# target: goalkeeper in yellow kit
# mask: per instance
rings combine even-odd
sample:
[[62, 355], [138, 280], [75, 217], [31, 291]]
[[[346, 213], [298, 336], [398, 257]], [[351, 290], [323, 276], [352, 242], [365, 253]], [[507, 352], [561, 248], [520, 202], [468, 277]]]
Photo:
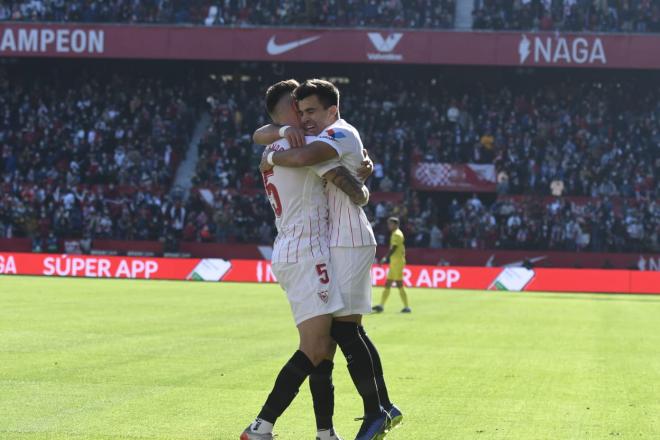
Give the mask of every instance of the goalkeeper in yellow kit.
[[407, 295], [404, 289], [403, 278], [403, 270], [405, 266], [405, 253], [404, 236], [402, 232], [399, 228], [399, 219], [395, 217], [388, 218], [388, 227], [391, 232], [390, 243], [390, 249], [387, 255], [381, 259], [381, 263], [385, 263], [389, 257], [390, 262], [390, 266], [386, 281], [385, 289], [383, 292], [381, 303], [373, 307], [373, 311], [379, 313], [384, 311], [384, 306], [389, 296], [391, 287], [395, 282], [399, 290], [404, 307], [401, 311], [403, 313], [411, 313], [408, 301]]

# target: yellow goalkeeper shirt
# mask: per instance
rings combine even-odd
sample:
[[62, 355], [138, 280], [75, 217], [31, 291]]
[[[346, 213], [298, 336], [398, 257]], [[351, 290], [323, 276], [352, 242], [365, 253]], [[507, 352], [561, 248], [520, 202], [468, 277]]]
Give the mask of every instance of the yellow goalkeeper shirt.
[[396, 246], [396, 250], [391, 254], [390, 259], [391, 262], [401, 262], [405, 261], [405, 254], [404, 235], [400, 229], [396, 229], [396, 230], [392, 232], [390, 239], [390, 248]]

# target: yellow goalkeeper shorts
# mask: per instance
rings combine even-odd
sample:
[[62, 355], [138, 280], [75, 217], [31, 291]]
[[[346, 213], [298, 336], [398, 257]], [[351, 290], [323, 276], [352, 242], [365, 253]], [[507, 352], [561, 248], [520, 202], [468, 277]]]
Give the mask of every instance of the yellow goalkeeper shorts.
[[405, 264], [405, 260], [400, 261], [391, 261], [390, 264], [389, 271], [387, 275], [387, 280], [399, 281], [403, 279], [403, 271]]

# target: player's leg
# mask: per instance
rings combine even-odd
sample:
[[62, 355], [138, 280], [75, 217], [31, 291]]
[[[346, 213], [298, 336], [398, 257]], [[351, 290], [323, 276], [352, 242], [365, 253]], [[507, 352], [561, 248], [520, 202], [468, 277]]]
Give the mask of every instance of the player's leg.
[[333, 360], [336, 349], [336, 344], [333, 340], [329, 359], [324, 359], [312, 372], [309, 377], [309, 385], [312, 397], [317, 429], [317, 440], [333, 440], [341, 438], [335, 433], [333, 424], [334, 406], [334, 386], [332, 380], [332, 373], [334, 366]]
[[370, 347], [365, 337], [366, 333], [361, 324], [362, 315], [349, 315], [351, 316], [336, 317], [333, 323], [331, 334], [337, 342], [347, 361], [347, 367], [352, 380], [363, 401], [364, 416], [363, 421], [355, 440], [369, 440], [382, 437], [376, 437], [384, 434], [391, 428], [391, 417], [385, 409], [386, 405], [391, 406], [382, 374], [382, 366], [380, 376], [376, 365], [380, 365], [380, 358], [374, 346]]
[[339, 346], [347, 361], [347, 367], [350, 375], [358, 392], [362, 398], [365, 414], [380, 413], [381, 403], [378, 394], [378, 387], [375, 378], [375, 372], [370, 352], [360, 333], [361, 321], [361, 315], [353, 315], [336, 318], [332, 325], [331, 334]]
[[396, 282], [398, 287], [402, 303], [403, 303], [404, 307], [401, 311], [401, 312], [406, 313], [410, 313], [411, 311], [410, 307], [409, 306], [408, 297], [404, 287], [403, 281], [401, 280], [400, 280]]
[[281, 370], [276, 379], [273, 388], [257, 418], [242, 434], [241, 440], [266, 440], [272, 438], [272, 428], [276, 421], [295, 398], [303, 382], [324, 360], [332, 358], [332, 341], [330, 334], [332, 319], [330, 314], [344, 306], [338, 289], [328, 289], [327, 280], [319, 284], [318, 274], [315, 268], [318, 262], [314, 261], [307, 264], [273, 264], [273, 271], [287, 295], [300, 337], [299, 348]]
[[[309, 379], [309, 385], [312, 397], [317, 429], [316, 440], [341, 440], [340, 436], [336, 433], [333, 426], [334, 404], [334, 388], [332, 380], [332, 373], [334, 366], [333, 360], [336, 350], [336, 342], [329, 336], [330, 342], [328, 354], [311, 373]], [[334, 311], [343, 306], [337, 278], [335, 276], [334, 268], [329, 260], [325, 262], [329, 283], [324, 285], [328, 287], [328, 306]]]
[[408, 300], [407, 294], [402, 284], [401, 286], [400, 284], [399, 291], [403, 305], [404, 303], [404, 307], [401, 311], [401, 312], [406, 313], [410, 313], [411, 311]]
[[360, 332], [370, 352], [374, 367], [375, 378], [378, 388], [378, 392], [381, 404], [385, 410], [389, 413], [391, 420], [391, 424], [390, 429], [400, 424], [403, 418], [403, 415], [399, 408], [397, 407], [390, 401], [384, 377], [383, 369], [380, 356], [378, 351], [366, 332], [363, 326], [360, 326]]
[[[329, 334], [332, 317], [327, 315], [313, 317], [300, 323], [298, 327], [300, 338], [300, 344], [299, 348], [279, 372], [271, 392], [257, 417], [250, 427], [241, 435], [241, 440], [268, 439], [268, 435], [272, 435], [272, 429], [277, 420], [288, 407], [298, 393], [300, 387], [304, 381], [324, 359], [330, 356], [330, 350], [331, 340]], [[258, 437], [258, 435], [266, 435], [266, 437]]]
[[390, 289], [392, 285], [393, 281], [387, 278], [386, 282], [384, 290], [383, 290], [380, 304], [377, 305], [373, 307], [373, 311], [380, 313], [384, 311], [384, 306], [388, 299], [390, 294]]
[[[363, 336], [364, 332], [361, 325], [362, 321], [362, 315], [371, 311], [371, 282], [370, 271], [376, 248], [366, 248], [331, 248], [332, 260], [338, 262], [335, 268], [337, 272], [342, 274], [341, 285], [344, 308], [336, 312], [331, 333], [347, 360], [347, 366], [352, 379], [363, 401], [365, 417], [356, 439], [370, 439], [385, 433], [390, 425], [390, 416], [384, 411], [379, 392], [379, 388], [376, 378], [376, 370], [372, 353]], [[374, 346], [374, 354], [378, 354]], [[376, 361], [380, 362], [379, 357]]]

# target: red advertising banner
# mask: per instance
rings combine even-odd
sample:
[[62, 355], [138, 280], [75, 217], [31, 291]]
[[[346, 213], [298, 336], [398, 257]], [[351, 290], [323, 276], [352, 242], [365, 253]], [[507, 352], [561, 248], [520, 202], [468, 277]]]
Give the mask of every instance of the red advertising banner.
[[495, 167], [491, 164], [454, 164], [421, 162], [413, 165], [411, 171], [412, 188], [429, 191], [485, 192], [496, 192], [496, 184]]
[[[530, 262], [534, 267], [555, 268], [585, 268], [608, 269], [633, 269], [643, 271], [660, 271], [660, 255], [649, 253], [606, 253], [549, 251], [541, 250], [487, 250], [406, 248], [406, 260], [413, 264], [422, 265], [478, 266], [485, 267], [520, 267], [526, 261]], [[386, 247], [381, 247], [378, 255], [383, 255], [387, 252]]]
[[[642, 271], [660, 271], [660, 254], [646, 253], [616, 253], [570, 252], [535, 250], [495, 250], [407, 248], [406, 253], [408, 263], [417, 265], [501, 267], [512, 267], [521, 266], [526, 260], [532, 263], [535, 267], [578, 268], [636, 269]], [[190, 242], [182, 242], [179, 249], [186, 257], [255, 260], [271, 258], [272, 247], [246, 244], [233, 244]], [[93, 250], [117, 251], [121, 254], [137, 252], [147, 255], [151, 253], [159, 256], [163, 254], [163, 243], [156, 241], [130, 241], [94, 240], [91, 245]], [[0, 252], [22, 253], [31, 251], [31, 240], [26, 238], [0, 239]], [[378, 251], [379, 257], [387, 253], [387, 247], [381, 246]]]
[[389, 63], [467, 65], [613, 68], [660, 68], [660, 35], [576, 34], [517, 32], [407, 31], [325, 29], [239, 28], [81, 24], [76, 23], [54, 24], [2, 23], [0, 27], [0, 56], [171, 59], [276, 61], [351, 63]]
[[[48, 254], [0, 253], [0, 275], [32, 275], [61, 277], [156, 279], [271, 283], [276, 281], [269, 262], [264, 260], [182, 259], [127, 257], [104, 257]], [[621, 270], [548, 269], [458, 267], [418, 266], [405, 267], [403, 282], [410, 287], [492, 290], [577, 292], [618, 293], [647, 293], [660, 294], [660, 272], [644, 272]], [[382, 265], [373, 265], [372, 270], [372, 283], [376, 286], [384, 285], [388, 268]]]

